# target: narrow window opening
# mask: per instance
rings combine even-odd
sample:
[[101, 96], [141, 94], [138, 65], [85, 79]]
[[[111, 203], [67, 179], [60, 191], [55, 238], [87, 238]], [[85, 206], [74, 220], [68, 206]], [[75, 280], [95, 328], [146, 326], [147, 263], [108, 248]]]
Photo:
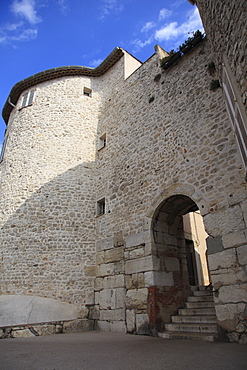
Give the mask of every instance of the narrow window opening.
[[92, 90], [86, 87], [84, 87], [84, 89], [83, 93], [85, 96], [92, 97]]
[[105, 198], [100, 199], [102, 200], [97, 201], [97, 216], [105, 214]]
[[4, 158], [4, 154], [5, 152], [8, 139], [8, 135], [6, 133], [4, 139], [5, 140], [3, 140], [1, 152], [0, 157], [0, 163], [2, 162]]
[[106, 145], [106, 133], [102, 135], [99, 139], [99, 149], [97, 150], [99, 150], [105, 147]]

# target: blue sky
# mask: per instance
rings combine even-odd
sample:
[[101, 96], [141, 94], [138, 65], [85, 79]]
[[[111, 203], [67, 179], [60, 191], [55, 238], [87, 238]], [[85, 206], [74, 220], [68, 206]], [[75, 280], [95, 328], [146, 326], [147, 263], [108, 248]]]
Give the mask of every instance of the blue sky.
[[[186, 0], [59, 0], [0, 0], [0, 105], [2, 109], [10, 91], [14, 84], [23, 79], [46, 69], [67, 65], [80, 65], [92, 67], [98, 66], [116, 46], [121, 47], [143, 62], [149, 58], [154, 52], [154, 45], [158, 44], [168, 51], [176, 48], [197, 29], [202, 29], [201, 21], [196, 7], [192, 5]], [[0, 142], [2, 141], [5, 128], [5, 124], [1, 116], [0, 123]]]

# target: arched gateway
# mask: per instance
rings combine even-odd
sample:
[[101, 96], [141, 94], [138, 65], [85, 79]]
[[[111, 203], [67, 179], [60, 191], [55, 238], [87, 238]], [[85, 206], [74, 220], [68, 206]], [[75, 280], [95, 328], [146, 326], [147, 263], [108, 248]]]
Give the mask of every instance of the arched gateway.
[[154, 279], [155, 285], [149, 288], [148, 302], [148, 306], [150, 325], [153, 330], [160, 330], [164, 329], [164, 324], [170, 322], [171, 316], [175, 314], [179, 308], [183, 307], [185, 300], [190, 295], [192, 285], [207, 285], [210, 283], [207, 265], [206, 250], [206, 239], [207, 235], [204, 229], [202, 218], [195, 202], [187, 196], [183, 195], [173, 195], [168, 198], [158, 206], [153, 216], [152, 225], [153, 251], [159, 261], [159, 270], [154, 272]]

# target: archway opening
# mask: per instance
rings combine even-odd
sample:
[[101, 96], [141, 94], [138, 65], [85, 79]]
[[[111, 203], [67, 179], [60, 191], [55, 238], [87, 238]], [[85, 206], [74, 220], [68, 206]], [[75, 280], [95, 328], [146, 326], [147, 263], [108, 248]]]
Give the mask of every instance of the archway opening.
[[196, 204], [192, 199], [184, 195], [175, 195], [170, 197], [160, 204], [153, 217], [152, 227], [153, 237], [153, 252], [159, 262], [157, 269], [154, 273], [154, 286], [149, 288], [149, 295], [148, 306], [151, 329], [159, 330], [163, 330], [165, 324], [170, 322], [171, 316], [175, 314], [179, 308], [183, 308], [186, 298], [191, 294], [191, 286], [198, 285], [208, 285], [210, 282], [207, 263], [206, 248], [206, 239], [207, 235], [204, 228], [202, 217]]

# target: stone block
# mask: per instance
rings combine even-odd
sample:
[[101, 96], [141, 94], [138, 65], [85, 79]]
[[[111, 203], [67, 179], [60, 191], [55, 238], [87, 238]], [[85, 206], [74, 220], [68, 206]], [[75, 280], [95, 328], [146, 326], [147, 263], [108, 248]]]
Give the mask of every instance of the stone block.
[[103, 278], [99, 278], [99, 277], [95, 279], [94, 282], [94, 290], [97, 291], [102, 290], [103, 288]]
[[85, 294], [85, 304], [87, 305], [91, 305], [95, 304], [95, 294], [93, 290], [87, 290]]
[[113, 248], [114, 246], [114, 239], [111, 237], [107, 238], [101, 239], [97, 241], [96, 242], [96, 249], [97, 251], [101, 251]]
[[241, 207], [241, 208], [243, 212], [245, 223], [247, 227], [247, 200], [246, 200], [242, 202]]
[[28, 329], [23, 329], [21, 330], [12, 330], [12, 333], [11, 334], [13, 338], [25, 338], [34, 337], [35, 335]]
[[95, 277], [97, 274], [97, 268], [99, 267], [95, 266], [84, 266], [84, 271], [85, 277]]
[[216, 314], [219, 325], [223, 328], [229, 331], [234, 331], [238, 323], [238, 318], [241, 312], [243, 312], [245, 308], [245, 304], [243, 303], [239, 303], [241, 304], [224, 304], [216, 305], [215, 310], [216, 308]]
[[154, 256], [146, 256], [148, 257], [144, 257], [132, 260], [129, 260], [125, 262], [125, 273], [127, 274], [131, 274], [153, 270], [158, 270], [159, 268], [159, 260]]
[[210, 213], [204, 216], [205, 228], [209, 234], [213, 237], [217, 237], [231, 232], [236, 232], [245, 229], [245, 224], [242, 211], [239, 205], [235, 205], [227, 209], [227, 210]]
[[115, 299], [116, 299], [115, 303], [115, 307], [117, 308], [121, 308], [125, 307], [125, 299], [126, 289], [124, 288], [118, 288], [114, 290], [116, 291], [116, 292]]
[[99, 265], [105, 263], [105, 258], [104, 260], [105, 253], [104, 251], [100, 251], [96, 253], [96, 261], [97, 265]]
[[105, 263], [119, 261], [123, 260], [124, 252], [123, 247], [120, 247], [116, 248], [105, 251], [105, 255], [104, 260]]
[[227, 249], [221, 252], [209, 255], [208, 257], [209, 265], [210, 270], [216, 270], [222, 268], [228, 268], [232, 266], [236, 263], [236, 252], [235, 248], [231, 248], [233, 249]]
[[125, 300], [126, 306], [126, 308], [131, 309], [146, 309], [147, 307], [148, 288], [142, 288], [140, 289], [131, 289], [127, 291]]
[[88, 316], [88, 308], [84, 307], [83, 307], [79, 309], [78, 312], [78, 319], [85, 318]]
[[142, 257], [145, 255], [145, 249], [144, 247], [140, 247], [129, 251], [129, 258], [132, 259]]
[[171, 257], [166, 257], [165, 260], [165, 266], [168, 272], [173, 271], [178, 271], [180, 270], [179, 265], [179, 260], [177, 258]]
[[238, 260], [240, 265], [247, 265], [247, 245], [242, 245], [244, 246], [241, 246], [236, 249], [237, 251]]
[[152, 253], [152, 247], [153, 249], [152, 244], [151, 242], [147, 242], [146, 244], [145, 242], [145, 248], [144, 246], [145, 251], [144, 249], [145, 255], [146, 256], [151, 255]]
[[126, 313], [126, 318], [127, 330], [129, 333], [133, 333], [135, 330], [135, 311], [133, 310], [128, 310], [127, 308]]
[[208, 255], [209, 255], [213, 254], [218, 253], [224, 250], [224, 247], [222, 243], [222, 238], [220, 237], [214, 237], [216, 238], [211, 237], [207, 237], [206, 241], [207, 245], [207, 251]]
[[32, 326], [32, 327], [37, 334], [41, 336], [44, 336], [54, 334], [56, 333], [56, 326], [51, 324], [46, 324], [48, 325], [44, 325]]
[[109, 332], [111, 331], [111, 326], [110, 322], [106, 321], [102, 321], [98, 320], [97, 323], [97, 329], [98, 331]]
[[225, 249], [226, 248], [237, 247], [247, 243], [246, 235], [244, 231], [238, 231], [240, 232], [235, 232], [226, 234], [222, 236], [222, 241]]
[[0, 312], [2, 312], [0, 319], [0, 327], [7, 326], [11, 326], [49, 322], [71, 320], [78, 318], [78, 308], [74, 305], [67, 303], [61, 302], [57, 300], [53, 299], [34, 296], [14, 295], [2, 295], [0, 298]]
[[223, 285], [231, 285], [236, 284], [240, 282], [244, 282], [243, 283], [247, 281], [247, 276], [246, 272], [243, 268], [239, 267], [233, 267], [235, 268], [221, 269], [211, 272], [211, 277], [214, 288], [217, 289]]
[[144, 273], [145, 281], [145, 286], [174, 286], [174, 280], [173, 273], [171, 272], [155, 271], [153, 272], [148, 272]]
[[240, 285], [222, 286], [219, 290], [219, 297], [218, 297], [221, 302], [226, 304], [227, 303], [234, 303], [247, 302], [247, 284], [242, 284], [244, 285]]
[[124, 242], [123, 235], [122, 231], [118, 231], [120, 232], [114, 233], [114, 247], [123, 246], [124, 246]]
[[99, 307], [98, 305], [94, 305], [93, 307], [90, 307], [89, 312], [89, 316], [88, 314], [89, 319], [91, 319], [98, 320], [100, 316], [100, 312]]
[[99, 319], [102, 321], [121, 321], [125, 320], [125, 309], [118, 309], [114, 310], [100, 310], [100, 315]]
[[136, 314], [136, 333], [141, 335], [145, 335], [150, 334], [150, 329], [148, 315], [146, 314]]
[[122, 333], [126, 333], [126, 325], [124, 321], [112, 321], [114, 322], [110, 322], [110, 330], [111, 332]]
[[140, 233], [131, 235], [126, 237], [125, 241], [126, 243], [126, 248], [130, 248], [135, 246], [144, 245], [148, 240], [149, 242], [148, 233], [149, 232], [142, 232]]
[[115, 299], [115, 295], [116, 293], [115, 289], [105, 289], [101, 291], [100, 291], [98, 295], [98, 302], [101, 310], [102, 309], [116, 309]]
[[74, 333], [79, 332], [90, 331], [94, 329], [94, 322], [93, 320], [85, 319], [77, 319], [79, 320], [67, 321], [69, 322], [64, 322], [63, 328], [63, 332], [66, 333]]
[[99, 266], [99, 276], [105, 276], [118, 274], [122, 274], [124, 269], [123, 264], [123, 262], [117, 262], [115, 263], [111, 263], [103, 264]]
[[104, 289], [119, 288], [123, 288], [125, 284], [124, 279], [124, 275], [117, 275], [115, 276], [111, 276], [105, 277], [103, 280], [102, 285]]
[[144, 279], [144, 274], [142, 273], [136, 273], [138, 274], [126, 275], [125, 277], [126, 289], [134, 289], [141, 288], [145, 286]]

